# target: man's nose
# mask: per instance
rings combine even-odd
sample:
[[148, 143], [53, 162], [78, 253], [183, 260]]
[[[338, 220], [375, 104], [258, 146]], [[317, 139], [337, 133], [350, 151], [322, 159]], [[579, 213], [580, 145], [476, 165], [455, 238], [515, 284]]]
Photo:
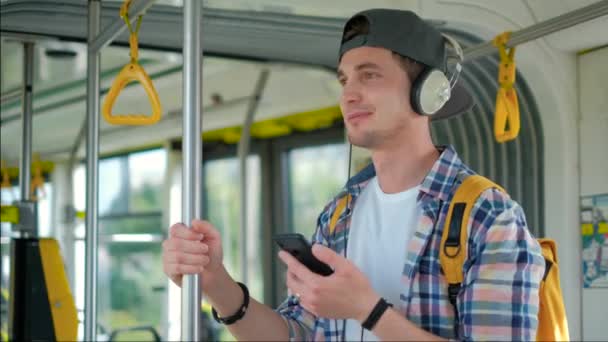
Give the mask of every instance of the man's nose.
[[355, 85], [346, 83], [348, 84], [345, 84], [342, 90], [342, 94], [341, 99], [344, 104], [355, 103], [360, 102], [361, 100], [361, 92], [359, 88]]

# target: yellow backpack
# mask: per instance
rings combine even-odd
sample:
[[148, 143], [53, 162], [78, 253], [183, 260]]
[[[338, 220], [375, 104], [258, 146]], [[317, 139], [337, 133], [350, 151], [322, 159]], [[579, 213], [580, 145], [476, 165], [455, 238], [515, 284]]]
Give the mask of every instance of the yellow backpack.
[[[440, 251], [440, 262], [448, 283], [448, 291], [451, 304], [456, 308], [456, 298], [463, 279], [463, 266], [466, 257], [467, 235], [467, 225], [471, 211], [478, 197], [487, 189], [494, 188], [504, 192], [502, 188], [488, 179], [478, 175], [473, 175], [467, 177], [458, 188], [450, 204], [442, 236]], [[569, 334], [567, 321], [560, 284], [556, 243], [550, 239], [538, 239], [545, 259], [546, 267], [539, 291], [540, 302], [538, 316], [537, 341], [569, 341]]]

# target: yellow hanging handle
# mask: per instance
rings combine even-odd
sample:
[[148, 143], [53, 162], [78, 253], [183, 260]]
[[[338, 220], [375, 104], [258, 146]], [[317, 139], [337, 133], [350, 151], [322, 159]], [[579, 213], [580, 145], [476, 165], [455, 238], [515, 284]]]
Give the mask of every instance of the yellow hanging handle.
[[37, 201], [42, 199], [46, 197], [46, 194], [44, 188], [44, 178], [42, 174], [42, 164], [40, 158], [38, 154], [34, 154], [33, 158], [32, 169], [32, 173], [31, 188], [30, 192], [32, 201]]
[[12, 188], [12, 183], [11, 185], [9, 170], [4, 160], [2, 160], [1, 163], [1, 174], [2, 180], [0, 184], [0, 188], [8, 188], [8, 189]]
[[[518, 100], [516, 91], [514, 87], [516, 72], [516, 64], [514, 60], [515, 47], [510, 48], [507, 52], [506, 44], [510, 38], [510, 32], [504, 32], [496, 37], [492, 42], [499, 49], [500, 60], [498, 77], [499, 87], [496, 99], [496, 103], [494, 127], [494, 133], [497, 142], [501, 143], [515, 139], [520, 131], [520, 114]], [[507, 123], [509, 128], [507, 131]]]
[[[128, 16], [128, 10], [131, 0], [125, 0], [120, 10], [120, 16], [125, 20], [130, 32], [130, 36], [129, 40], [131, 60], [120, 72], [114, 81], [104, 101], [102, 108], [102, 113], [105, 120], [109, 123], [115, 125], [148, 125], [156, 123], [160, 120], [162, 109], [158, 95], [150, 78], [143, 68], [138, 62], [138, 32], [141, 24], [142, 16], [139, 16], [135, 30], [132, 29]], [[112, 115], [112, 109], [114, 104], [120, 93], [126, 85], [134, 81], [138, 81], [144, 87], [151, 105], [152, 111], [152, 115], [138, 114], [122, 114]]]

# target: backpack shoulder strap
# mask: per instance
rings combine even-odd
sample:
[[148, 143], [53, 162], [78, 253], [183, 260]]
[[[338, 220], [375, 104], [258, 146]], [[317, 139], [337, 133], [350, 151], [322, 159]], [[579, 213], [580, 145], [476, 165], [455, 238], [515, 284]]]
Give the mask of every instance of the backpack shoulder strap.
[[546, 239], [538, 239], [545, 261], [545, 272], [539, 288], [539, 298], [538, 325], [536, 339], [538, 341], [569, 341], [569, 333], [567, 316], [563, 300], [557, 254], [557, 247], [554, 240]]
[[456, 300], [463, 278], [462, 268], [467, 256], [467, 245], [468, 233], [467, 228], [471, 211], [480, 195], [488, 189], [494, 188], [504, 192], [503, 188], [483, 176], [477, 175], [470, 175], [465, 178], [462, 183], [457, 189], [451, 201], [446, 219], [442, 236], [439, 254], [441, 266], [449, 285], [448, 292], [452, 304], [456, 309]]
[[540, 238], [536, 240], [538, 241], [541, 248], [542, 254], [545, 260], [545, 271], [543, 277], [543, 282], [547, 278], [553, 266], [558, 264], [557, 255], [557, 247], [555, 241], [552, 239], [544, 238]]
[[336, 207], [330, 220], [329, 227], [329, 235], [333, 234], [340, 216], [350, 200], [351, 196], [352, 195], [348, 194], [347, 195], [339, 199], [336, 205]]

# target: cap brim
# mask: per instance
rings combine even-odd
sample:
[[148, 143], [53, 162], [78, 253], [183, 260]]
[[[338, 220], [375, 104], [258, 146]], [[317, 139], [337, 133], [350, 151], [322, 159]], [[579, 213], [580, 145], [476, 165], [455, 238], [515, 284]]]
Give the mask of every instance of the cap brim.
[[475, 103], [473, 98], [465, 87], [462, 83], [462, 80], [458, 80], [451, 92], [451, 96], [448, 102], [435, 114], [430, 117], [432, 121], [440, 120], [454, 117], [469, 111], [472, 109]]

